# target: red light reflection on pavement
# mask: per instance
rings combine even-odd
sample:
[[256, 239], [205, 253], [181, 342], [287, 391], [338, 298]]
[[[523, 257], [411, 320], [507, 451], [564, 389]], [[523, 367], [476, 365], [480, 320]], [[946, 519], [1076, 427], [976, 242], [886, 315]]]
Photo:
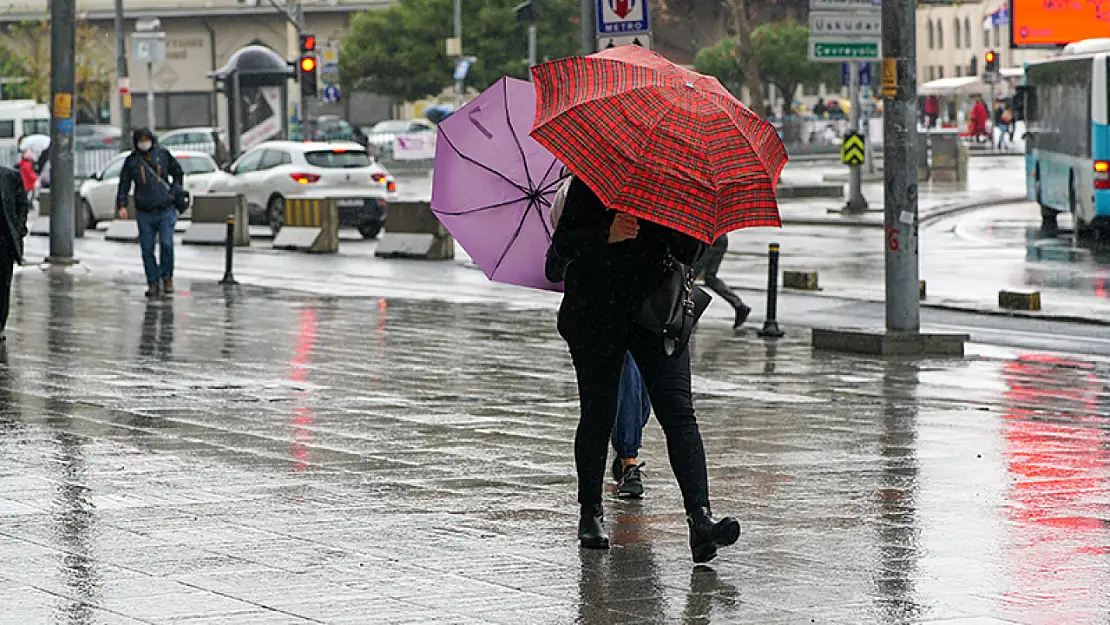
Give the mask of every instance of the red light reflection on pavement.
[[[313, 435], [311, 427], [313, 423], [313, 413], [308, 403], [310, 393], [306, 390], [299, 390], [294, 394], [295, 402], [292, 421], [293, 433], [292, 455], [295, 460], [294, 471], [302, 471], [307, 468], [310, 458], [310, 446]], [[299, 314], [299, 332], [297, 344], [290, 362], [289, 380], [296, 382], [304, 382], [308, 380], [310, 357], [314, 349], [317, 333], [317, 321], [315, 309], [306, 309]]]
[[1006, 502], [1011, 537], [1006, 547], [1015, 582], [1003, 596], [1004, 603], [1017, 614], [1035, 615], [1054, 625], [1093, 622], [1104, 606], [1105, 582], [1097, 572], [1106, 570], [1104, 555], [1110, 551], [1110, 533], [1107, 522], [1110, 517], [1110, 484], [1107, 479], [1110, 456], [1106, 448], [1108, 419], [1098, 413], [1098, 399], [1102, 386], [1093, 364], [1039, 355], [1023, 355], [1004, 368], [1009, 408], [1002, 425], [1011, 483]]

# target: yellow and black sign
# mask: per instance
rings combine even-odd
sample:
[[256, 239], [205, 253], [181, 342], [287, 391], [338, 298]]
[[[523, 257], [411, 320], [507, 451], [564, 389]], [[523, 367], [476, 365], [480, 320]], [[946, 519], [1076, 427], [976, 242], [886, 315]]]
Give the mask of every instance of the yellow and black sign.
[[883, 58], [881, 65], [881, 95], [885, 98], [894, 98], [897, 94], [897, 59], [893, 58]]
[[841, 155], [842, 163], [849, 165], [856, 166], [864, 164], [865, 160], [865, 149], [864, 138], [858, 133], [852, 133], [846, 134], [843, 140], [841, 151]]
[[327, 200], [300, 198], [285, 200], [285, 225], [292, 227], [310, 227], [320, 228], [322, 223], [321, 205]]

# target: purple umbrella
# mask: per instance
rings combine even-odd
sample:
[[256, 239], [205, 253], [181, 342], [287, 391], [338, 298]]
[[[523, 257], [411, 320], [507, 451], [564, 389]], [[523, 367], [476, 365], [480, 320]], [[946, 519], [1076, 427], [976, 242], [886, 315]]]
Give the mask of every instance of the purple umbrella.
[[491, 280], [540, 289], [559, 291], [562, 286], [549, 282], [544, 275], [545, 255], [550, 243], [552, 230], [549, 218], [550, 203], [566, 173], [561, 163], [529, 135], [535, 116], [535, 92], [531, 83], [511, 78], [503, 78], [440, 125], [437, 139], [431, 209], [441, 222]]

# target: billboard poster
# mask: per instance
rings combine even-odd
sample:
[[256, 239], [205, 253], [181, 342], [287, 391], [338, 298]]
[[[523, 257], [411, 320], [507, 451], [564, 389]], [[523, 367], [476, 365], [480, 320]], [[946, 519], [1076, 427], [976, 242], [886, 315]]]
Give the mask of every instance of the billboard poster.
[[1110, 3], [1098, 2], [1091, 0], [1011, 0], [1010, 17], [1013, 47], [1048, 47], [1063, 46], [1080, 40], [1105, 37], [1110, 33]]
[[267, 140], [279, 137], [282, 131], [282, 111], [280, 87], [241, 87], [240, 94], [239, 119], [240, 123], [240, 150], [246, 150]]

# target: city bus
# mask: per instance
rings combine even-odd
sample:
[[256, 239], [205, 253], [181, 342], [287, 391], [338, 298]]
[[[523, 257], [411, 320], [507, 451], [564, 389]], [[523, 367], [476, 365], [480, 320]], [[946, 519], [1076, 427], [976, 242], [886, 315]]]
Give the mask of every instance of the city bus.
[[1044, 229], [1055, 230], [1058, 213], [1072, 213], [1077, 233], [1084, 236], [1097, 234], [1101, 238], [1110, 237], [1110, 84], [1110, 38], [1080, 41], [1067, 45], [1061, 54], [1025, 64], [1024, 82], [1015, 98], [1015, 117], [1026, 121], [1026, 175], [1027, 197], [1040, 205]]

